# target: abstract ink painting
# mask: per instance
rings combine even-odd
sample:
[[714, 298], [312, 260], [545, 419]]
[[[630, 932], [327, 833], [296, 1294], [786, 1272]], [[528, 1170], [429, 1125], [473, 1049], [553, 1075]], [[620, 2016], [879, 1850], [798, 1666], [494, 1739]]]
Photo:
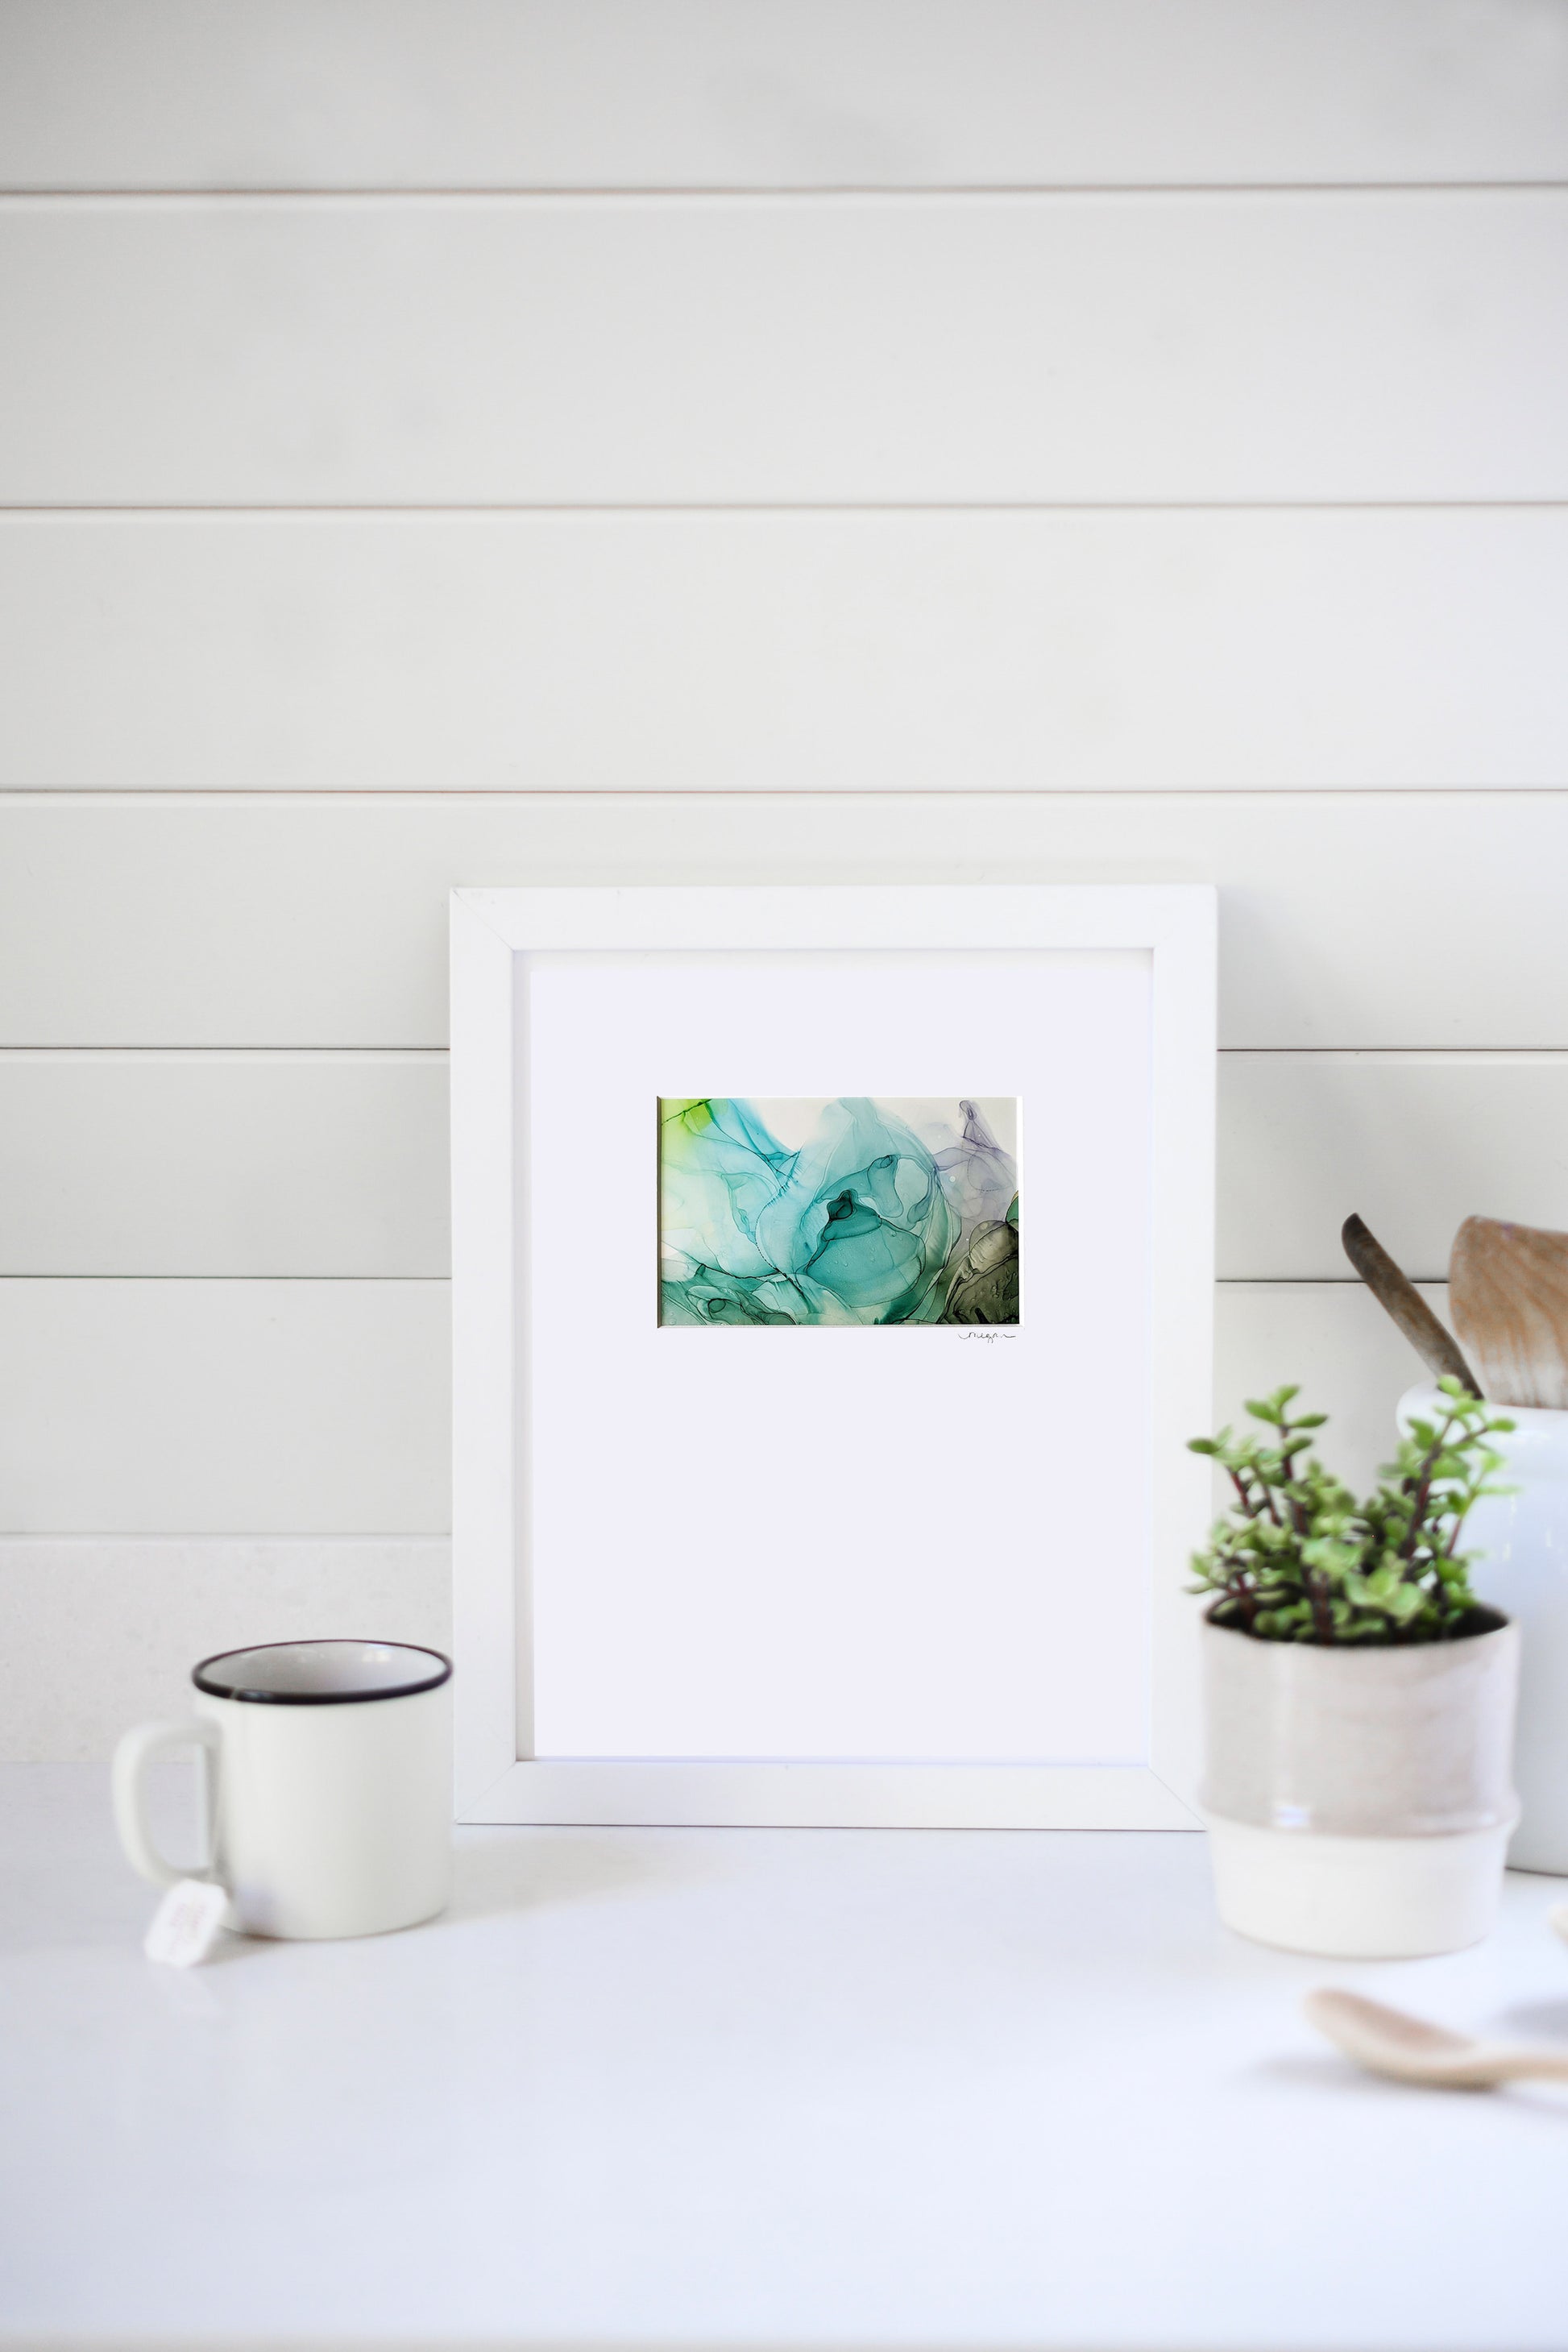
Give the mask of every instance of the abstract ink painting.
[[660, 1098], [659, 1105], [660, 1323], [664, 1325], [783, 1326], [1012, 1325], [1019, 1321], [1018, 1104], [1015, 1098]]

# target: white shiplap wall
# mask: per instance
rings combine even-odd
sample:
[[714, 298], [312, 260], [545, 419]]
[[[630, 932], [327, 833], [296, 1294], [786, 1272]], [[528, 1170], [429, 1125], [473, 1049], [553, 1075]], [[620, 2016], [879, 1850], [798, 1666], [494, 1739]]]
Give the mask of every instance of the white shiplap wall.
[[0, 1752], [93, 1755], [132, 1713], [173, 1706], [195, 1649], [335, 1624], [440, 1636], [447, 1528], [444, 910], [453, 881], [1198, 877], [1223, 885], [1219, 1401], [1293, 1374], [1335, 1412], [1350, 1462], [1373, 1464], [1411, 1361], [1338, 1256], [1339, 1221], [1357, 1206], [1422, 1279], [1440, 1283], [1453, 1225], [1472, 1208], [1568, 1225], [1568, 0], [0, 0]]

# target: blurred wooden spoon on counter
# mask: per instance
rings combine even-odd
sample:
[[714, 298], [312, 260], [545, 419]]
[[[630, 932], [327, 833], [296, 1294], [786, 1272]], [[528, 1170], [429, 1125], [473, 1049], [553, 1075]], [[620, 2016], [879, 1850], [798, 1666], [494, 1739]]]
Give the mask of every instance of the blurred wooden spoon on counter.
[[1404, 2081], [1440, 2087], [1479, 2089], [1523, 2079], [1568, 2080], [1568, 2049], [1550, 2050], [1485, 2042], [1349, 1991], [1321, 1989], [1308, 1995], [1302, 2006], [1309, 2021], [1346, 2055], [1367, 2070]]

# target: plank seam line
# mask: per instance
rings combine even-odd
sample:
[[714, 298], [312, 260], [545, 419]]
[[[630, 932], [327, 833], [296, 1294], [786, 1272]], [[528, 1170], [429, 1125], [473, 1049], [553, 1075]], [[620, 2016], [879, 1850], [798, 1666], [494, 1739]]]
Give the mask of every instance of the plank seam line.
[[[1333, 800], [1471, 798], [1482, 803], [1511, 797], [1539, 800], [1568, 796], [1567, 776], [1560, 782], [1523, 783], [1514, 782], [1345, 785], [1262, 784], [1076, 787], [992, 786], [960, 794], [949, 784], [912, 786], [903, 781], [879, 787], [854, 786], [838, 793], [782, 792], [775, 786], [738, 789], [731, 783], [679, 790], [659, 785], [631, 793], [623, 785], [582, 787], [572, 793], [554, 787], [462, 787], [445, 792], [424, 783], [393, 791], [384, 787], [216, 787], [0, 785], [0, 800], [36, 806], [86, 802], [103, 808], [138, 804], [153, 807], [298, 806], [366, 803], [390, 808], [405, 803], [432, 809], [447, 804], [578, 801], [587, 803], [643, 799], [686, 803], [867, 800], [1030, 802], [1092, 799], [1106, 802], [1260, 801], [1292, 798], [1319, 803]], [[1089, 863], [1104, 863], [1111, 852], [1081, 852]], [[1091, 881], [1111, 877], [1089, 876], [1068, 878]]]
[[[174, 1056], [207, 1056], [235, 1063], [269, 1063], [272, 1067], [314, 1056], [348, 1056], [369, 1063], [414, 1054], [429, 1066], [446, 1066], [450, 1049], [443, 1045], [9, 1045], [0, 1047], [0, 1066], [37, 1061], [98, 1061], [101, 1068], [114, 1068], [103, 1056], [126, 1063]], [[1568, 1061], [1568, 1047], [1552, 1045], [1225, 1045], [1215, 1048], [1219, 1059], [1244, 1058], [1247, 1061], [1366, 1061], [1386, 1066], [1391, 1055], [1400, 1062], [1425, 1061], [1430, 1068], [1510, 1068], [1548, 1070]]]
[[368, 1528], [301, 1528], [249, 1531], [232, 1528], [120, 1528], [7, 1529], [0, 1533], [0, 1545], [81, 1543], [121, 1545], [218, 1543], [246, 1546], [266, 1544], [451, 1544], [451, 1528], [405, 1529]]
[[[385, 1286], [449, 1288], [450, 1275], [287, 1273], [135, 1273], [0, 1271], [0, 1286], [34, 1283], [108, 1285], [226, 1286], [269, 1284], [312, 1287], [376, 1284]], [[1215, 1288], [1298, 1287], [1318, 1289], [1357, 1289], [1363, 1286], [1355, 1273], [1316, 1276], [1276, 1275], [1215, 1276]], [[1443, 1287], [1448, 1279], [1446, 1274], [1412, 1276], [1416, 1284]]]
[[[164, 1541], [216, 1541], [247, 1545], [289, 1544], [301, 1539], [299, 1536], [227, 1531], [213, 1534], [163, 1536], [159, 1534], [110, 1530], [100, 1534], [68, 1530], [51, 1534], [37, 1534], [0, 1529], [0, 1554], [7, 1549], [37, 1543], [84, 1544], [108, 1541], [129, 1544], [145, 1544]], [[371, 1534], [331, 1532], [306, 1537], [306, 1540], [335, 1544], [375, 1543], [414, 1545], [444, 1544], [450, 1540], [447, 1535], [397, 1533]]]
[[591, 516], [888, 516], [1108, 513], [1123, 514], [1555, 512], [1568, 510], [1568, 497], [1542, 496], [1520, 498], [1117, 499], [999, 499], [564, 500], [436, 500], [338, 502], [172, 500], [168, 502], [79, 500], [0, 502], [0, 521], [12, 517], [84, 517], [96, 519], [234, 518], [335, 518]]
[[1477, 1058], [1509, 1059], [1522, 1066], [1537, 1062], [1547, 1064], [1568, 1059], [1568, 1046], [1487, 1044], [1441, 1045], [1382, 1044], [1333, 1045], [1220, 1045], [1217, 1050], [1221, 1055], [1311, 1058], [1355, 1061], [1387, 1058], [1421, 1058], [1438, 1065], [1448, 1061], [1459, 1066]]
[[[1470, 799], [1482, 807], [1510, 799], [1536, 801], [1568, 798], [1567, 779], [1562, 783], [1300, 785], [1049, 787], [984, 787], [963, 793], [945, 783], [916, 788], [901, 782], [873, 789], [859, 785], [838, 792], [736, 789], [731, 784], [678, 790], [661, 785], [633, 792], [620, 785], [564, 791], [558, 787], [410, 788], [192, 787], [0, 785], [0, 801], [41, 811], [60, 803], [87, 803], [102, 810], [268, 809], [371, 805], [389, 812], [401, 806], [432, 813], [445, 807], [513, 803], [518, 811], [538, 803], [612, 804], [643, 801], [700, 804], [709, 802], [769, 804], [795, 802], [825, 805], [856, 802], [937, 801], [978, 807], [987, 803], [1091, 802], [1111, 804], [1297, 800], [1310, 806], [1331, 801], [1406, 803], [1425, 799]], [[1096, 866], [1158, 861], [1164, 852], [1089, 850], [1058, 852], [1047, 847], [1027, 854]], [[986, 870], [987, 861], [979, 858], [957, 864], [970, 881], [1010, 878]], [[1115, 876], [1070, 876], [1068, 882], [1141, 878], [1120, 872]], [[624, 876], [605, 887], [636, 887]], [[900, 872], [891, 878], [903, 883], [921, 879]]]
[[[325, 1045], [179, 1044], [108, 1045], [75, 1042], [62, 1045], [0, 1045], [0, 1067], [93, 1063], [108, 1067], [142, 1063], [253, 1065], [285, 1067], [300, 1061], [332, 1060], [351, 1066], [365, 1064], [424, 1067], [447, 1066], [450, 1050], [446, 1045]], [[1478, 1065], [1551, 1068], [1568, 1064], [1568, 1046], [1468, 1045], [1220, 1045], [1215, 1048], [1220, 1058], [1392, 1064], [1420, 1062], [1434, 1067], [1467, 1068]]]
[[[351, 1065], [360, 1061], [407, 1063], [414, 1066], [443, 1064], [450, 1057], [447, 1046], [374, 1044], [270, 1045], [232, 1043], [110, 1045], [77, 1042], [60, 1045], [0, 1045], [0, 1066], [91, 1058], [106, 1066], [154, 1059], [264, 1062], [284, 1067], [298, 1059], [332, 1056]], [[1568, 1060], [1568, 1046], [1442, 1045], [1221, 1045], [1215, 1049], [1221, 1056], [1363, 1061], [1390, 1055], [1465, 1065], [1478, 1058], [1510, 1059], [1522, 1066], [1534, 1063], [1550, 1064]]]
[[476, 208], [493, 204], [544, 206], [834, 205], [858, 202], [891, 205], [1069, 202], [1078, 197], [1152, 200], [1228, 198], [1493, 196], [1563, 193], [1568, 186], [1564, 177], [1520, 179], [1180, 181], [1152, 183], [1117, 181], [793, 184], [787, 183], [566, 184], [278, 185], [247, 187], [75, 185], [68, 184], [0, 186], [0, 209], [110, 205], [149, 208], [376, 206], [432, 205]]
[[[1242, 1289], [1287, 1287], [1321, 1290], [1336, 1289], [1358, 1290], [1364, 1287], [1360, 1276], [1352, 1272], [1320, 1276], [1264, 1275], [1242, 1276], [1215, 1276], [1215, 1287]], [[1447, 1273], [1416, 1274], [1409, 1277], [1417, 1286], [1446, 1287], [1448, 1280]]]
[[350, 1066], [362, 1061], [418, 1066], [447, 1064], [450, 1050], [445, 1045], [405, 1046], [383, 1045], [309, 1045], [280, 1046], [201, 1044], [99, 1045], [79, 1043], [62, 1045], [0, 1045], [0, 1067], [20, 1064], [48, 1064], [63, 1059], [90, 1059], [103, 1066], [153, 1059], [182, 1061], [202, 1057], [216, 1062], [234, 1060], [285, 1067], [300, 1059], [331, 1057]]

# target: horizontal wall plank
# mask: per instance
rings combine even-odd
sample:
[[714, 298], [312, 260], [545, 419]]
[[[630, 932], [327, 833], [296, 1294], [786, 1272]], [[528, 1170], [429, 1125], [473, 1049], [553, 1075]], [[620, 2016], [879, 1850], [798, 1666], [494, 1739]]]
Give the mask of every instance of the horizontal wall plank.
[[[448, 1519], [447, 1288], [442, 1283], [0, 1282], [0, 1531], [26, 1535], [115, 1532], [124, 1535], [440, 1534]], [[1216, 1413], [1233, 1420], [1244, 1398], [1294, 1378], [1334, 1417], [1333, 1461], [1360, 1479], [1384, 1455], [1396, 1396], [1422, 1372], [1407, 1346], [1359, 1285], [1221, 1285], [1216, 1295]]]
[[210, 0], [9, 0], [0, 20], [0, 152], [5, 185], [94, 187], [903, 185], [1541, 179], [1568, 173], [1568, 40], [1556, 0], [267, 0], [266, 6], [213, 6]]
[[449, 1272], [447, 1071], [441, 1056], [333, 1055], [225, 1056], [194, 1054], [134, 1055], [0, 1055], [0, 1276], [441, 1276]]
[[[0, 1054], [0, 1276], [431, 1277], [448, 1272], [447, 1072], [439, 1055], [153, 1054]], [[1417, 1279], [1443, 1279], [1454, 1231], [1471, 1212], [1568, 1228], [1568, 1055], [1337, 1055], [1237, 1053], [1220, 1060], [1217, 1260], [1226, 1278], [1252, 1281], [1352, 1279], [1338, 1234], [1348, 1210], [1357, 1209]]]
[[1222, 1276], [1238, 1279], [1353, 1279], [1338, 1238], [1345, 1216], [1359, 1213], [1414, 1279], [1445, 1281], [1453, 1235], [1466, 1216], [1477, 1213], [1568, 1230], [1568, 1056], [1335, 1055], [1232, 1054], [1221, 1056], [1218, 1092], [1217, 1263]]
[[73, 789], [583, 790], [1413, 788], [1568, 784], [1568, 702], [1561, 689], [1561, 648], [1568, 640], [1568, 508], [1485, 509], [247, 516], [13, 515], [0, 520], [0, 638], [8, 647], [7, 690], [0, 705], [0, 785]]
[[1230, 1047], [1568, 1047], [1568, 929], [1563, 921], [1563, 875], [1568, 871], [1568, 793], [575, 796], [322, 798], [0, 794], [0, 1044], [20, 1046], [432, 1046], [446, 1041], [447, 893], [453, 885], [1205, 880], [1221, 887], [1221, 1043]]
[[445, 1532], [449, 1523], [448, 1291], [445, 1283], [26, 1281], [0, 1282], [0, 1530], [19, 1533], [207, 1534], [418, 1534]]
[[0, 1539], [0, 1761], [106, 1759], [122, 1730], [139, 1720], [185, 1717], [191, 1709], [190, 1668], [204, 1656], [250, 1643], [348, 1635], [450, 1647], [449, 1553], [446, 1541], [389, 1538], [238, 1539], [163, 1536], [158, 1538], [69, 1538]]
[[174, 200], [15, 199], [0, 210], [0, 295], [11, 362], [0, 382], [0, 504], [1099, 502], [1568, 499], [1568, 190], [1519, 192], [744, 199]]
[[[1396, 1442], [1394, 1413], [1400, 1394], [1431, 1376], [1364, 1286], [1354, 1283], [1222, 1285], [1217, 1293], [1215, 1336], [1215, 1425], [1246, 1423], [1245, 1402], [1293, 1381], [1300, 1386], [1302, 1408], [1325, 1411], [1331, 1419], [1316, 1447], [1327, 1465], [1363, 1493], [1370, 1487]], [[1422, 1286], [1423, 1295], [1440, 1318], [1447, 1321], [1447, 1286]]]

